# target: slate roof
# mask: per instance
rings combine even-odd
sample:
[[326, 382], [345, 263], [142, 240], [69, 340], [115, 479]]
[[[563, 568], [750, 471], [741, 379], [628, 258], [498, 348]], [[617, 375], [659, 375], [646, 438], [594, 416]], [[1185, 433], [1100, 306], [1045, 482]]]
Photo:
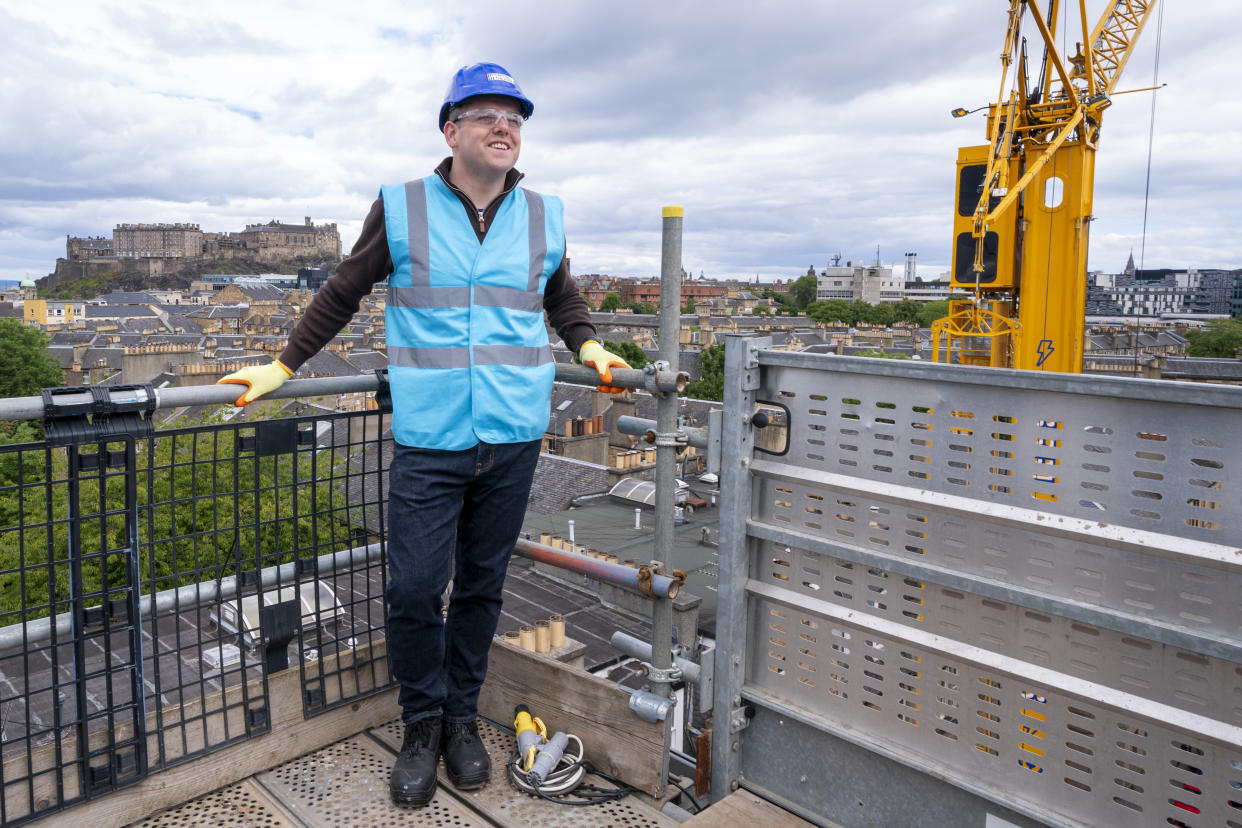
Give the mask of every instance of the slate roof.
[[555, 382], [553, 388], [551, 403], [550, 421], [547, 432], [558, 435], [564, 435], [566, 422], [575, 418], [583, 418], [591, 416], [593, 395], [596, 393], [594, 387], [569, 383]]
[[137, 333], [167, 330], [164, 324], [157, 316], [150, 318], [124, 319], [120, 321], [120, 328], [125, 331]]
[[253, 302], [279, 302], [283, 301], [286, 295], [286, 291], [271, 285], [262, 285], [240, 284], [235, 284], [236, 287]]
[[93, 347], [86, 349], [82, 357], [81, 362], [84, 369], [92, 367], [102, 359], [108, 367], [117, 369], [121, 369], [124, 352], [122, 347]]
[[243, 319], [249, 314], [249, 307], [242, 305], [214, 305], [201, 307], [192, 316], [207, 319]]
[[87, 331], [59, 331], [51, 335], [50, 340], [50, 344], [55, 345], [62, 345], [85, 344], [89, 343], [97, 334]]
[[166, 333], [161, 333], [148, 336], [145, 341], [148, 344], [169, 344], [192, 345], [201, 345], [203, 340], [203, 336], [196, 334]]
[[1228, 381], [1233, 382], [1242, 381], [1242, 360], [1229, 358], [1173, 357], [1168, 357], [1162, 368], [1162, 376], [1167, 379]]
[[574, 499], [589, 494], [599, 494], [608, 490], [608, 467], [569, 458], [541, 453], [536, 467], [527, 506], [527, 514], [546, 515], [554, 514], [568, 508]]
[[191, 304], [156, 304], [156, 309], [171, 316], [182, 316], [189, 315], [202, 306]]
[[75, 348], [71, 345], [59, 345], [53, 344], [48, 346], [47, 351], [49, 355], [59, 363], [62, 369], [69, 369], [73, 365]]
[[147, 317], [156, 317], [156, 313], [149, 306], [143, 305], [123, 304], [119, 305], [85, 305], [85, 319], [121, 319]]
[[305, 378], [313, 376], [354, 376], [361, 375], [362, 371], [338, 354], [327, 350], [321, 350], [309, 359], [294, 374], [295, 378]]
[[362, 372], [369, 373], [385, 368], [388, 364], [386, 354], [381, 352], [368, 350], [355, 350], [348, 353], [347, 360]]
[[91, 301], [109, 305], [149, 305], [158, 303], [156, 298], [150, 294], [143, 292], [112, 291]]
[[362, 341], [362, 337], [360, 335], [348, 334], [342, 334], [338, 333], [329, 341], [340, 345], [347, 344], [360, 345]]

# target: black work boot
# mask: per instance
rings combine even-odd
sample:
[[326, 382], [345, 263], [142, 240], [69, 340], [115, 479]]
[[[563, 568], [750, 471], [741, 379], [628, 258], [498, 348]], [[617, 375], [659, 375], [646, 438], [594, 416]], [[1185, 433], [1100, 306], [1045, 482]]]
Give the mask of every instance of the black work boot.
[[446, 722], [444, 728], [443, 751], [446, 769], [449, 779], [456, 788], [463, 790], [473, 790], [485, 786], [490, 780], [491, 763], [489, 754], [478, 733], [477, 720], [466, 723], [458, 723]]
[[391, 774], [390, 789], [394, 801], [399, 804], [421, 807], [429, 803], [437, 789], [437, 768], [440, 754], [442, 721], [442, 716], [430, 716], [406, 725], [402, 747]]

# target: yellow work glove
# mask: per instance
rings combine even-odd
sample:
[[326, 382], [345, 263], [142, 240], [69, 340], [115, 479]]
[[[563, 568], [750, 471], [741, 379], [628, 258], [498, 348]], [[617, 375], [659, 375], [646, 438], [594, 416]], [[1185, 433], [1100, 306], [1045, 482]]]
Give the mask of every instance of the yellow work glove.
[[624, 388], [611, 386], [612, 379], [611, 368], [616, 367], [627, 368], [631, 367], [622, 358], [606, 350], [600, 342], [593, 340], [588, 340], [581, 346], [578, 357], [581, 363], [596, 369], [603, 384], [596, 387], [599, 391], [609, 393], [617, 393], [627, 390]]
[[248, 386], [247, 391], [237, 398], [234, 405], [243, 406], [264, 395], [280, 387], [293, 374], [278, 359], [266, 365], [250, 366], [219, 379], [216, 384], [239, 384]]

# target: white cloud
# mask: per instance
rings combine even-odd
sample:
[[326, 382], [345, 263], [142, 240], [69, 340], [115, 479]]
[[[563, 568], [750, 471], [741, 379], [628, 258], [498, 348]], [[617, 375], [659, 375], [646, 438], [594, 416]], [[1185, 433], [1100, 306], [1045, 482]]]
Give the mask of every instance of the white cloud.
[[[460, 64], [487, 58], [510, 67], [536, 104], [520, 162], [529, 186], [563, 196], [575, 271], [653, 276], [659, 269], [660, 207], [674, 202], [686, 207], [685, 266], [712, 276], [796, 275], [840, 252], [845, 258], [897, 260], [916, 250], [925, 276], [947, 269], [956, 148], [984, 141], [982, 113], [956, 122], [946, 114], [953, 106], [982, 106], [996, 94], [1005, 10], [962, 1], [925, 6], [834, 2], [765, 6], [728, 0], [714, 4], [551, 2], [538, 6], [483, 0], [469, 4], [311, 3], [64, 3], [0, 10], [0, 44], [8, 66], [0, 84], [0, 279], [47, 274], [64, 250], [64, 235], [105, 235], [120, 221], [192, 221], [214, 231], [270, 219], [337, 221], [348, 250], [379, 185], [426, 174], [446, 152], [434, 121], [448, 76]], [[1118, 96], [1106, 117], [1097, 166], [1091, 267], [1115, 270], [1143, 246], [1148, 267], [1238, 267], [1241, 108], [1224, 82], [1241, 68], [1220, 18], [1232, 7], [1206, 1], [1169, 7], [1161, 30], [1153, 19], [1130, 61], [1122, 87], [1148, 86], [1160, 35], [1160, 78], [1170, 84], [1158, 96], [1146, 240], [1142, 235], [1151, 93]]]

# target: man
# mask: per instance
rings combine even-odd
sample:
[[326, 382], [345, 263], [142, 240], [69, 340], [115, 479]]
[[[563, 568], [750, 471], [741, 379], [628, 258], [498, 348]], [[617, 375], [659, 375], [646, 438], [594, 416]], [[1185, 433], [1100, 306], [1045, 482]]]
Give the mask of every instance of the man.
[[[604, 350], [568, 271], [560, 200], [517, 187], [522, 126], [534, 107], [508, 72], [494, 63], [477, 63], [456, 72], [439, 113], [440, 130], [452, 153], [427, 178], [381, 189], [350, 255], [317, 294], [278, 361], [241, 370], [219, 381], [250, 386], [236, 402], [241, 406], [277, 387], [346, 325], [374, 284], [388, 278], [386, 334], [393, 407], [394, 454], [389, 471], [388, 551], [388, 645], [406, 727], [402, 748], [391, 775], [390, 790], [396, 801], [422, 807], [434, 797], [439, 756], [443, 755], [449, 780], [460, 789], [480, 788], [490, 780], [490, 760], [477, 732], [477, 701], [500, 611], [505, 570], [523, 519], [542, 436], [548, 424], [554, 366], [543, 321], [544, 312], [568, 347], [599, 372], [602, 390], [611, 391], [611, 368], [627, 363]], [[440, 604], [453, 567], [453, 590], [445, 621]]]

